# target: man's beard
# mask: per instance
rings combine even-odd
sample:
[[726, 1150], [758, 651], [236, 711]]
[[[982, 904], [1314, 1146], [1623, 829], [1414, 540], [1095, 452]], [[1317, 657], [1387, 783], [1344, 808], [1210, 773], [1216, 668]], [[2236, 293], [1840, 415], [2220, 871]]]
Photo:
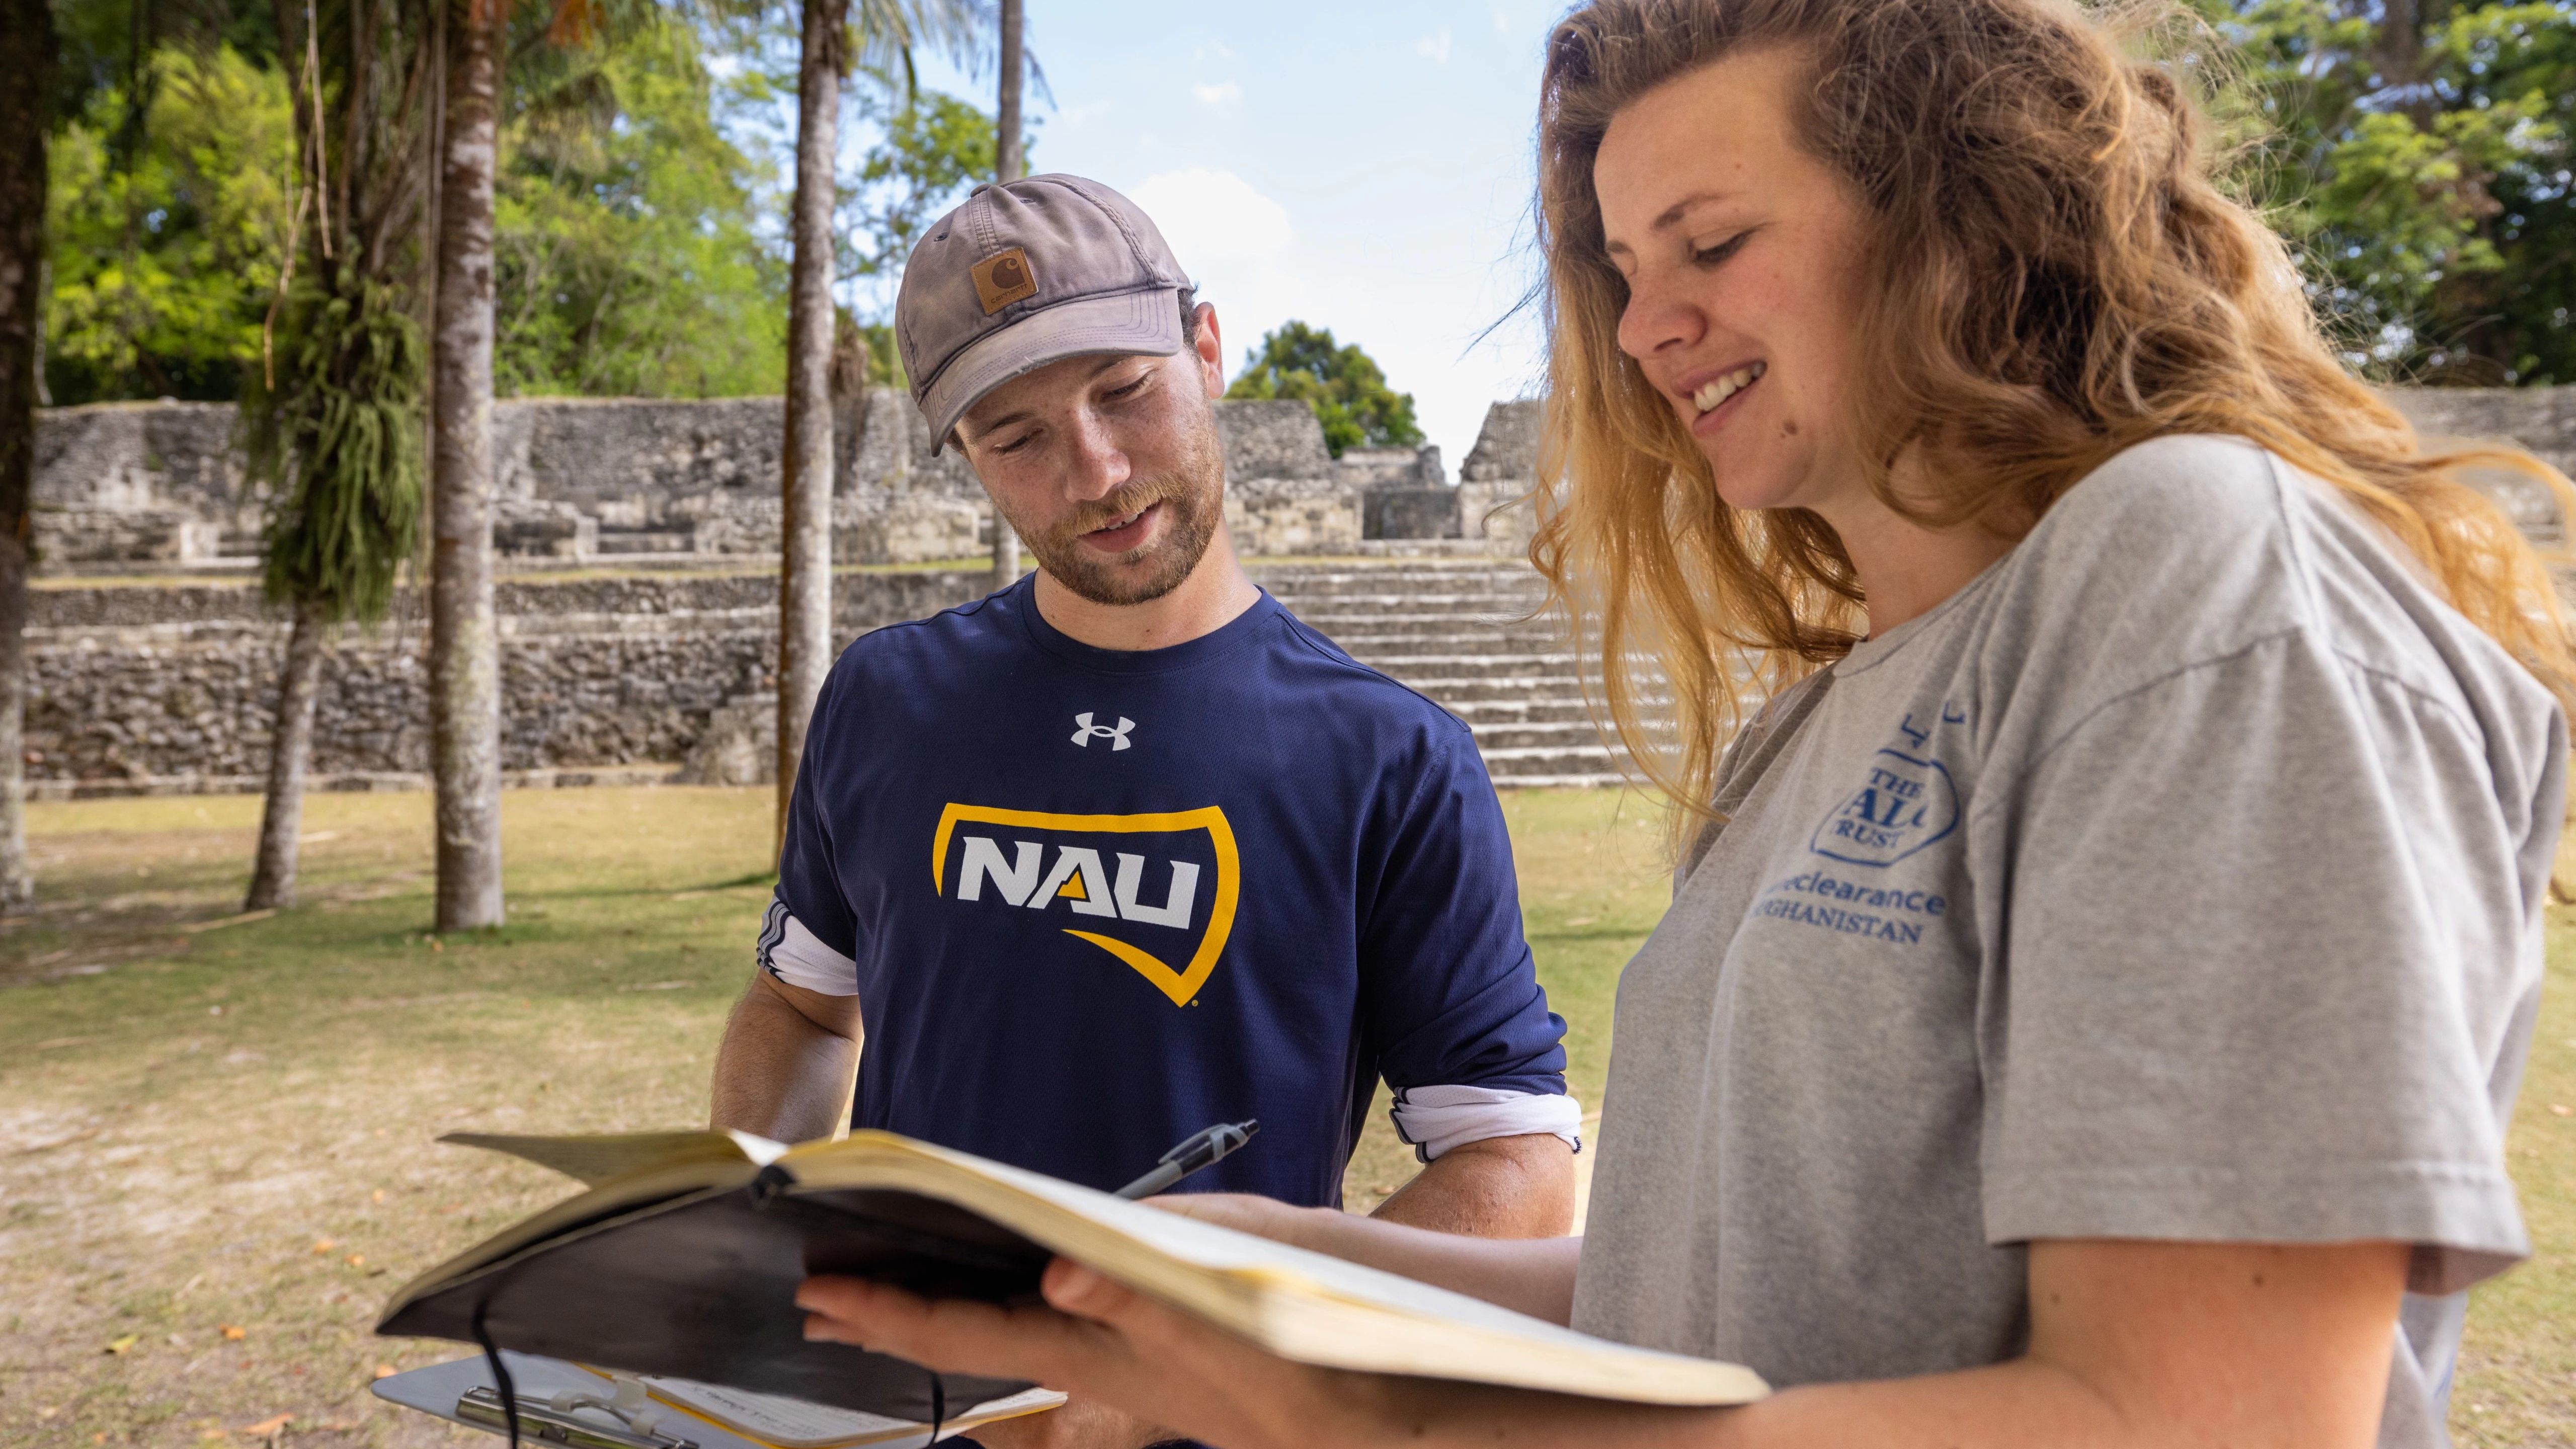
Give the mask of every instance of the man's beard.
[[[1004, 514], [1044, 571], [1077, 596], [1103, 606], [1132, 606], [1158, 599], [1178, 586], [1196, 569], [1222, 520], [1223, 459], [1211, 420], [1171, 472], [1154, 478], [1134, 478], [1111, 496], [1081, 510], [1052, 532], [1032, 533]], [[1080, 536], [1159, 503], [1166, 517], [1158, 538], [1123, 555], [1107, 555], [1079, 541]], [[1150, 565], [1139, 575], [1120, 567], [1142, 561]]]

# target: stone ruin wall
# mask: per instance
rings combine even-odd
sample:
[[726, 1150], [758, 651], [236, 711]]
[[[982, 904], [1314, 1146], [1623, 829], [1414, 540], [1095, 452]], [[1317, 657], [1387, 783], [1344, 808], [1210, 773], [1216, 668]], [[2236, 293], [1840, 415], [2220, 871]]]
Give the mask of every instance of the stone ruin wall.
[[[780, 544], [781, 401], [766, 398], [688, 402], [570, 399], [501, 402], [495, 415], [495, 544], [505, 560], [710, 562], [776, 555]], [[36, 530], [40, 571], [60, 575], [247, 566], [256, 556], [265, 501], [246, 479], [231, 404], [102, 404], [41, 413], [37, 441]], [[1458, 537], [1459, 526], [1437, 449], [1353, 450], [1334, 460], [1311, 411], [1297, 402], [1224, 402], [1216, 405], [1231, 485], [1227, 512], [1240, 546], [1254, 555], [1338, 552], [1372, 539]], [[970, 469], [952, 452], [933, 457], [925, 423], [903, 393], [878, 388], [840, 405], [832, 514], [834, 559], [843, 564], [915, 563], [976, 557], [990, 546], [992, 509]]]
[[[495, 422], [505, 769], [518, 784], [685, 778], [744, 783], [765, 773], [774, 714], [780, 417], [774, 398], [693, 403], [567, 400], [503, 403]], [[40, 417], [37, 526], [41, 573], [29, 626], [28, 778], [36, 797], [261, 789], [285, 622], [251, 583], [263, 502], [246, 487], [229, 406], [147, 403], [64, 409]], [[917, 411], [901, 393], [878, 391], [846, 405], [837, 427], [835, 633], [838, 640], [975, 597], [986, 588], [990, 509], [976, 480], [953, 453], [934, 458]], [[1258, 558], [1384, 550], [1372, 507], [1438, 550], [1461, 531], [1436, 448], [1329, 453], [1313, 414], [1299, 402], [1220, 403], [1229, 476], [1228, 521], [1243, 550]], [[405, 788], [423, 784], [427, 763], [423, 601], [407, 589], [382, 625], [340, 628], [326, 647], [312, 765], [320, 788]], [[865, 567], [966, 559], [959, 568]]]
[[[710, 721], [729, 708], [755, 731], [774, 697], [777, 583], [775, 573], [700, 573], [506, 580], [496, 590], [502, 642], [503, 766], [520, 785], [667, 778], [706, 743]], [[29, 622], [28, 781], [35, 797], [252, 790], [262, 789], [286, 624], [247, 582], [38, 587]], [[320, 788], [405, 788], [423, 784], [428, 763], [424, 601], [408, 588], [385, 623], [336, 629], [325, 648], [311, 765]], [[945, 569], [845, 573], [835, 578], [834, 638], [841, 641], [981, 595], [989, 574]], [[757, 759], [700, 764], [711, 780], [767, 768]]]
[[[760, 403], [505, 405], [504, 475], [520, 559], [501, 585], [505, 767], [518, 785], [683, 779], [746, 784], [766, 770], [776, 643], [776, 578], [758, 545], [775, 546], [776, 404]], [[196, 582], [47, 580], [35, 590], [29, 633], [28, 777], [36, 797], [261, 789], [284, 625], [231, 559], [256, 549], [256, 515], [231, 460], [227, 408], [164, 405], [63, 410], [44, 419], [39, 536], [53, 572], [193, 573]], [[1538, 402], [1494, 404], [1454, 486], [1439, 485], [1436, 454], [1326, 454], [1311, 416], [1298, 404], [1225, 404], [1230, 523], [1255, 559], [1303, 553], [1480, 552], [1517, 557], [1526, 547], [1539, 432]], [[327, 649], [312, 765], [320, 788], [419, 787], [427, 762], [422, 603], [408, 591], [382, 626], [342, 629]], [[914, 434], [901, 436], [881, 412], [846, 437], [834, 548], [844, 563], [866, 548], [947, 558], [980, 553], [972, 478], [950, 458], [930, 459], [913, 410]], [[2431, 437], [2516, 440], [2566, 471], [2576, 470], [2576, 389], [2410, 392], [2395, 400]], [[989, 578], [980, 568], [847, 568], [834, 580], [837, 640], [978, 596]], [[2548, 491], [2497, 479], [2499, 498], [2532, 533], [2555, 542], [2564, 532]]]

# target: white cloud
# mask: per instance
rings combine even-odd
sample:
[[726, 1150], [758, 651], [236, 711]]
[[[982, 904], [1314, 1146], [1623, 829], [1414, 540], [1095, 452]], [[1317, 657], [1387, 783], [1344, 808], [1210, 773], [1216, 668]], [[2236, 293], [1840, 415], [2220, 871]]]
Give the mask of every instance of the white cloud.
[[1445, 68], [1449, 62], [1453, 40], [1451, 31], [1445, 26], [1418, 39], [1414, 48], [1417, 53], [1429, 59], [1437, 66]]
[[1243, 90], [1236, 81], [1230, 79], [1216, 84], [1194, 84], [1191, 89], [1193, 94], [1200, 102], [1210, 105], [1221, 105], [1239, 102], [1243, 99]]
[[1193, 64], [1202, 64], [1212, 59], [1230, 60], [1235, 58], [1235, 52], [1221, 41], [1209, 41], [1198, 46], [1192, 53], [1191, 60]]
[[1285, 251], [1294, 234], [1286, 209], [1228, 170], [1191, 167], [1155, 174], [1127, 192], [1154, 220], [1186, 270], [1196, 270], [1212, 262], [1269, 260]]

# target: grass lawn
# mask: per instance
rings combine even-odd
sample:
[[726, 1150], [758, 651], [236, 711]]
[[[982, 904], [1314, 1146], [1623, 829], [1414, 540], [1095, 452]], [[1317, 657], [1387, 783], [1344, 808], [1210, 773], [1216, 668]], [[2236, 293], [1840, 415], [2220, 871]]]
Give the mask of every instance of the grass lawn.
[[[259, 802], [241, 797], [62, 803], [30, 810], [41, 906], [0, 933], [0, 1428], [0, 1445], [198, 1445], [255, 1438], [377, 1445], [446, 1443], [450, 1432], [366, 1395], [373, 1373], [457, 1356], [456, 1345], [378, 1341], [366, 1331], [388, 1290], [416, 1270], [567, 1190], [563, 1180], [502, 1158], [431, 1144], [445, 1130], [586, 1131], [700, 1122], [713, 1046], [766, 895], [767, 791], [664, 789], [512, 793], [505, 809], [513, 923], [489, 936], [429, 937], [429, 799], [421, 795], [317, 795], [307, 807], [304, 908], [265, 919], [229, 922], [244, 882]], [[2576, 1099], [2576, 915], [2554, 933], [2551, 994], [2510, 1149], [2540, 1258], [2480, 1292], [2453, 1422], [2468, 1444], [2576, 1444], [2576, 1117], [2552, 1113]], [[1569, 1021], [1574, 1090], [1597, 1106], [1617, 971], [1663, 909], [1656, 816], [1631, 795], [1534, 791], [1507, 796], [1531, 939], [1557, 1008]], [[1371, 1207], [1414, 1170], [1379, 1115], [1346, 1182], [1353, 1207]]]

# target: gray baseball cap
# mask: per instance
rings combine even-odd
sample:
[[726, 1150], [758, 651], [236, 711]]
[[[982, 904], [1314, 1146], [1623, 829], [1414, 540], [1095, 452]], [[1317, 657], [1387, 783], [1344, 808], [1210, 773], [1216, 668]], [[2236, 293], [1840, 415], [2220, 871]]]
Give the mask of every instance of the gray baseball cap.
[[965, 202], [933, 225], [908, 259], [896, 305], [895, 334], [914, 398], [929, 424], [936, 454], [962, 414], [998, 385], [1064, 358], [1109, 353], [1171, 355], [1184, 346], [1176, 293], [1192, 286], [1151, 219], [1117, 191], [1083, 177], [1049, 174], [978, 186]]

